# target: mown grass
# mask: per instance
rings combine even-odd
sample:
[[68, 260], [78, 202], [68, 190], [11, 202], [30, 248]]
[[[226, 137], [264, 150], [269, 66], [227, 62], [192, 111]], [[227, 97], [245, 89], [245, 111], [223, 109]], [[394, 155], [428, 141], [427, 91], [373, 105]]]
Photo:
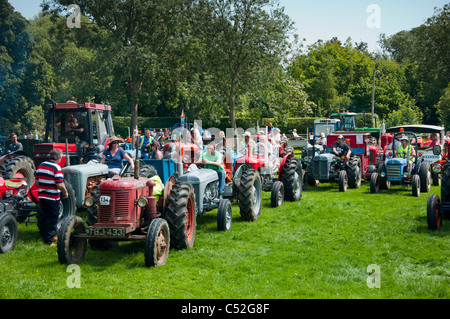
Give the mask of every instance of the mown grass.
[[[216, 232], [216, 210], [198, 218], [197, 236], [194, 248], [181, 251], [171, 251], [166, 266], [147, 269], [144, 263], [144, 242], [124, 243], [109, 251], [95, 251], [88, 249], [85, 260], [79, 263], [81, 271], [81, 288], [68, 288], [66, 282], [71, 273], [67, 272], [67, 266], [58, 262], [56, 248], [41, 245], [36, 225], [19, 225], [19, 240], [16, 249], [0, 256], [1, 277], [0, 284], [0, 298], [38, 299], [45, 298], [112, 298], [223, 299], [259, 298], [263, 299], [336, 298], [450, 298], [450, 273], [449, 266], [450, 222], [446, 221], [439, 231], [428, 231], [426, 219], [426, 202], [429, 194], [422, 194], [419, 199], [411, 196], [411, 191], [398, 186], [374, 195], [370, 194], [368, 182], [364, 182], [361, 189], [339, 193], [336, 184], [323, 184], [305, 191], [300, 202], [286, 203], [280, 208], [270, 208], [270, 193], [264, 193], [263, 207], [260, 219], [252, 223], [240, 221], [238, 206], [234, 206], [232, 231]], [[369, 288], [367, 267], [373, 263], [380, 267], [380, 288]], [[439, 194], [439, 187], [432, 187], [432, 193]]]

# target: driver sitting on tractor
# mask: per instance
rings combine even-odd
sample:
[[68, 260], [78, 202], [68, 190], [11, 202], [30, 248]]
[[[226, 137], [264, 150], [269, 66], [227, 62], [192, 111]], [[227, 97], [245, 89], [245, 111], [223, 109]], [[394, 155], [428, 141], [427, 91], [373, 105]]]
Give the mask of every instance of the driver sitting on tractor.
[[122, 163], [124, 157], [130, 164], [131, 170], [134, 170], [134, 164], [131, 158], [119, 145], [123, 140], [114, 136], [109, 139], [108, 147], [103, 153], [101, 162], [104, 163], [108, 166], [109, 172], [112, 175], [119, 175], [123, 167]]
[[207, 146], [207, 151], [202, 154], [199, 159], [199, 162], [205, 165], [204, 168], [215, 170], [217, 172], [219, 180], [219, 198], [221, 199], [224, 192], [225, 181], [226, 173], [223, 166], [223, 160], [222, 156], [220, 152], [216, 152], [214, 143], [209, 143]]
[[350, 146], [346, 143], [345, 144], [344, 137], [341, 135], [339, 135], [336, 142], [333, 144], [331, 153], [332, 153], [341, 158], [342, 158], [344, 155], [346, 159], [349, 160], [351, 155], [351, 150]]
[[400, 140], [401, 144], [399, 145], [397, 154], [399, 158], [402, 158], [407, 159], [408, 154], [409, 152], [408, 172], [409, 176], [411, 174], [413, 162], [415, 161], [415, 155], [416, 157], [415, 149], [409, 144], [409, 140], [407, 136], [403, 135], [404, 136], [401, 136], [399, 140]]
[[67, 132], [68, 136], [72, 136], [77, 137], [79, 138], [80, 142], [84, 142], [86, 143], [87, 138], [86, 140], [85, 130], [83, 125], [79, 124], [76, 118], [71, 118], [68, 123], [69, 128], [68, 126]]

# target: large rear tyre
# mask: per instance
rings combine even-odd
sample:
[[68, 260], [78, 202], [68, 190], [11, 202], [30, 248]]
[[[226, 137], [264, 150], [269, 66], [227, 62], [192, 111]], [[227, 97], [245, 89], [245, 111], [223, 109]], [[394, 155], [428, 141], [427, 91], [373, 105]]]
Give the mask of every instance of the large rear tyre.
[[348, 187], [351, 188], [356, 188], [356, 189], [360, 188], [361, 184], [361, 165], [359, 157], [355, 156], [352, 156], [348, 162], [347, 168], [348, 182]]
[[245, 221], [254, 221], [258, 219], [261, 213], [262, 199], [262, 189], [261, 180], [259, 174], [256, 170], [252, 169], [248, 169], [243, 172], [241, 177], [239, 186], [237, 188], [237, 197], [239, 205], [241, 218]]
[[426, 162], [422, 162], [420, 166], [419, 174], [420, 180], [420, 191], [423, 192], [430, 192], [431, 186], [432, 177], [431, 172], [430, 164]]
[[372, 173], [370, 181], [370, 190], [372, 194], [374, 193], [378, 193], [380, 188], [380, 175], [379, 177], [378, 173]]
[[177, 250], [191, 248], [194, 246], [196, 233], [196, 205], [194, 189], [192, 185], [185, 183], [180, 183], [178, 182], [173, 185], [168, 198], [168, 203], [165, 216], [170, 229], [170, 239], [171, 247]]
[[282, 168], [282, 181], [284, 186], [285, 196], [285, 200], [290, 201], [300, 201], [302, 194], [302, 182], [303, 184], [302, 175], [303, 177], [301, 162], [299, 158], [291, 157], [286, 160], [285, 164]]
[[431, 230], [435, 230], [440, 228], [442, 224], [442, 215], [439, 214], [439, 206], [440, 202], [438, 196], [433, 194], [428, 197], [427, 206], [427, 218], [428, 228]]
[[145, 250], [144, 254], [145, 258], [145, 263], [147, 267], [154, 267], [158, 266], [165, 265], [167, 261], [170, 247], [170, 232], [168, 223], [164, 219], [160, 218], [155, 218], [151, 223], [146, 237], [145, 246]]
[[31, 158], [24, 155], [20, 155], [18, 156], [12, 157], [8, 159], [0, 166], [0, 170], [1, 176], [5, 179], [23, 178], [27, 182], [27, 187], [26, 191], [27, 193], [35, 179], [34, 176], [36, 169], [34, 163]]
[[85, 238], [78, 237], [78, 235], [86, 233], [86, 229], [83, 220], [78, 216], [71, 216], [64, 219], [61, 226], [60, 235], [58, 239], [57, 246], [58, 259], [61, 264], [69, 264], [77, 262], [84, 259], [85, 254], [87, 246], [87, 242]]
[[11, 250], [13, 250], [16, 244], [18, 236], [18, 229], [17, 222], [15, 218], [12, 214], [8, 213], [4, 213], [0, 215], [0, 253], [5, 253]]

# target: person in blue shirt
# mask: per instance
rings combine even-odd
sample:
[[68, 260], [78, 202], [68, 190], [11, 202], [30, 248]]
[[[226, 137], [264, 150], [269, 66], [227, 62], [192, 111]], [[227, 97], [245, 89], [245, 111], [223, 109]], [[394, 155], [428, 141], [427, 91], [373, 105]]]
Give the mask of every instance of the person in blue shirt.
[[148, 128], [146, 131], [145, 129], [145, 135], [140, 137], [139, 142], [139, 147], [141, 151], [142, 156], [140, 156], [144, 159], [148, 159], [151, 151], [151, 145], [153, 141], [154, 138], [151, 136], [151, 132]]
[[134, 163], [130, 156], [119, 146], [121, 141], [123, 144], [123, 140], [114, 136], [109, 139], [108, 147], [103, 153], [102, 159], [102, 163], [106, 163], [109, 169], [109, 172], [116, 175], [119, 174], [123, 166], [121, 165], [124, 157], [130, 164], [130, 169], [134, 171]]

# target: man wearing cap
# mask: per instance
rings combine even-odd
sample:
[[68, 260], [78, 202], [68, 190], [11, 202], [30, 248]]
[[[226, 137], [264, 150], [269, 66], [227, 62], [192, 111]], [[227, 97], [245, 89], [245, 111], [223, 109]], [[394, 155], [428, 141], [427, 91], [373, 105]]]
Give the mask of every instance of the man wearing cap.
[[341, 158], [343, 156], [345, 156], [348, 161], [350, 159], [351, 151], [350, 146], [346, 143], [344, 141], [344, 137], [341, 135], [339, 135], [337, 139], [338, 139], [337, 142], [334, 143], [332, 149], [332, 153]]
[[251, 133], [247, 131], [244, 134], [244, 139], [240, 144], [240, 152], [245, 155], [249, 154], [254, 155], [254, 151], [256, 147], [256, 146], [255, 142], [251, 139]]
[[409, 144], [409, 140], [407, 136], [406, 135], [402, 135], [399, 139], [401, 143], [398, 148], [398, 152], [397, 153], [398, 157], [406, 159], [408, 158], [408, 154], [409, 152], [408, 172], [408, 174], [411, 174], [412, 169], [412, 165], [415, 159], [416, 154], [415, 153], [415, 149]]
[[326, 146], [327, 142], [327, 140], [324, 133], [322, 133], [324, 132], [320, 133], [320, 137], [316, 140], [316, 145]]

